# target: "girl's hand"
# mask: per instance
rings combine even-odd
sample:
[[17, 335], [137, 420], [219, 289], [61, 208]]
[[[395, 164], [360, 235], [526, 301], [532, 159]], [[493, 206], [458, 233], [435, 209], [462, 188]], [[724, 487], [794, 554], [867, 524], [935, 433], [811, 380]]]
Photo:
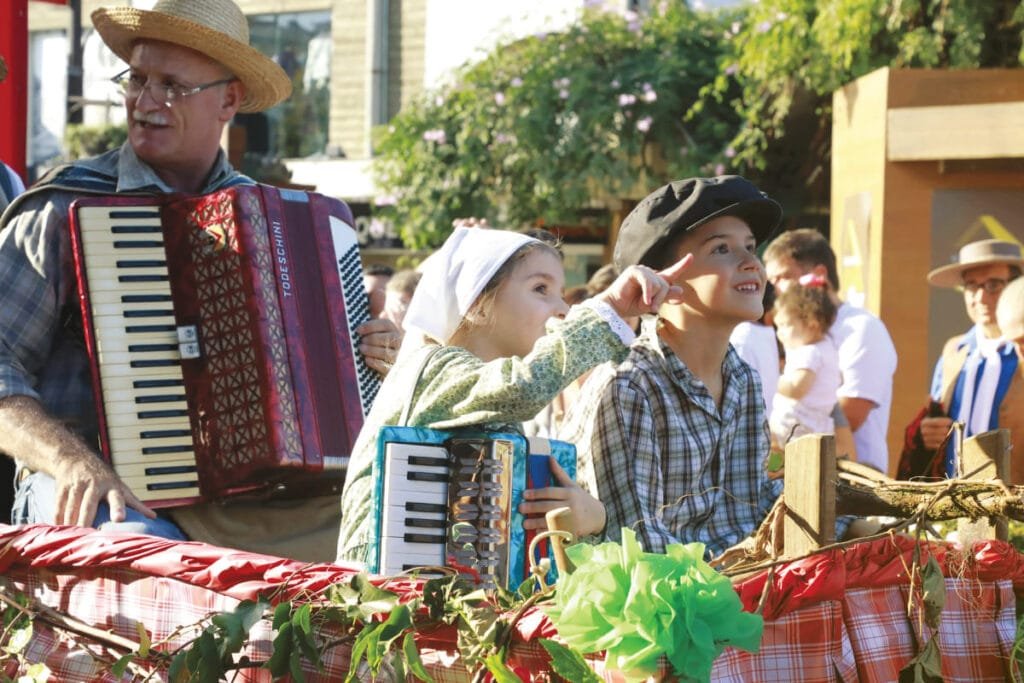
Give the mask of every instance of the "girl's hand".
[[605, 509], [602, 503], [577, 485], [558, 463], [555, 458], [550, 458], [551, 468], [553, 476], [560, 486], [524, 490], [523, 495], [524, 500], [518, 510], [528, 518], [524, 522], [525, 529], [547, 530], [546, 520], [544, 516], [548, 511], [561, 507], [569, 507], [572, 512], [566, 528], [578, 537], [598, 534], [604, 530], [606, 519]]
[[679, 285], [674, 284], [693, 260], [693, 254], [688, 254], [680, 260], [664, 270], [657, 272], [646, 266], [631, 266], [625, 269], [613, 283], [603, 292], [595, 297], [609, 304], [621, 317], [626, 318], [657, 312], [658, 308], [666, 301], [675, 302], [681, 301], [683, 291]]

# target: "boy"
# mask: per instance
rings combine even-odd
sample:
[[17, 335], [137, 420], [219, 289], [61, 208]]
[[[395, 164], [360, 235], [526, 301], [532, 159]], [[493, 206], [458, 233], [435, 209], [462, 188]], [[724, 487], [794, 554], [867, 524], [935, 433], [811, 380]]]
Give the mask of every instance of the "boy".
[[679, 180], [656, 190], [639, 204], [622, 223], [615, 248], [615, 265], [620, 269], [637, 264], [659, 270], [692, 252], [694, 260], [674, 283], [683, 288], [682, 302], [662, 304], [656, 317], [645, 318], [627, 359], [620, 366], [606, 364], [595, 369], [559, 433], [561, 438], [578, 444], [580, 481], [607, 506], [606, 538], [620, 541], [622, 527], [633, 528], [646, 551], [661, 552], [670, 543], [704, 542], [708, 554], [717, 555], [755, 530], [773, 503], [782, 482], [768, 480], [764, 467], [769, 445], [760, 380], [729, 344], [730, 334], [739, 322], [760, 319], [766, 276], [753, 248], [769, 236], [781, 220], [781, 207], [740, 176]]

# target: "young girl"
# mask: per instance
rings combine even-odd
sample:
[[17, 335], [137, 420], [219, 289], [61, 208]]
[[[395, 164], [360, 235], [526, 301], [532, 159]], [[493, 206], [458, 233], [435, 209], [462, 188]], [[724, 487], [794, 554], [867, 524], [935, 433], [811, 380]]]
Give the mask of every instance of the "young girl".
[[[678, 297], [680, 289], [669, 284], [689, 263], [686, 259], [659, 273], [643, 267], [629, 269], [604, 293], [569, 310], [562, 298], [564, 274], [559, 253], [546, 243], [522, 234], [499, 230], [457, 227], [439, 251], [424, 262], [421, 279], [405, 316], [405, 339], [395, 367], [389, 372], [354, 447], [342, 496], [342, 519], [338, 548], [338, 560], [364, 562], [372, 530], [371, 502], [372, 468], [380, 427], [397, 424], [407, 401], [411, 404], [406, 425], [445, 429], [475, 426], [490, 430], [519, 430], [519, 423], [531, 418], [570, 382], [597, 363], [624, 358], [634, 334], [622, 318], [655, 311], [665, 299]], [[573, 510], [575, 533], [585, 535], [602, 531], [606, 517], [601, 503], [582, 490], [552, 461], [554, 479], [562, 486], [526, 491], [521, 509], [528, 528], [543, 528], [545, 511], [567, 505]]]
[[776, 297], [774, 321], [779, 339], [785, 350], [785, 368], [779, 380], [769, 422], [773, 442], [781, 449], [794, 437], [811, 433], [834, 433], [835, 427], [832, 414], [837, 402], [837, 391], [840, 384], [837, 349], [827, 334], [836, 317], [836, 308], [829, 296], [824, 279], [816, 275], [805, 275], [799, 279], [799, 284], [789, 287]]

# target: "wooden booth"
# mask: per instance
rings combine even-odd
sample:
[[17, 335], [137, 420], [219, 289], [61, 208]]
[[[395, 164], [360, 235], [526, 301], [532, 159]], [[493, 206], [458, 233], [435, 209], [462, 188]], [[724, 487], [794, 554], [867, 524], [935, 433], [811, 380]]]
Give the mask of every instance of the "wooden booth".
[[842, 299], [860, 304], [881, 317], [892, 335], [899, 357], [889, 426], [890, 474], [894, 469], [901, 448], [903, 428], [925, 403], [933, 369], [945, 340], [970, 328], [961, 293], [928, 287], [926, 272], [948, 262], [964, 243], [990, 238], [1024, 241], [1024, 69], [936, 70], [882, 68], [858, 79], [833, 94], [831, 241], [838, 258]]

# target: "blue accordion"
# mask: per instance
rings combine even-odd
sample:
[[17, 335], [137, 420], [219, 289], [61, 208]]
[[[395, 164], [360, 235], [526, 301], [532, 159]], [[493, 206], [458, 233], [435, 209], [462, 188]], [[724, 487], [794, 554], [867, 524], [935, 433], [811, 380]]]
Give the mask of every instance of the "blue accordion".
[[[377, 456], [373, 471], [373, 506], [376, 531], [371, 541], [369, 570], [377, 574], [394, 575], [420, 567], [451, 567], [479, 580], [484, 589], [503, 586], [513, 591], [529, 575], [528, 548], [534, 533], [523, 529], [524, 517], [518, 510], [525, 489], [552, 486], [549, 456], [553, 456], [568, 474], [575, 478], [576, 464], [575, 447], [569, 443], [508, 433], [498, 433], [473, 430], [442, 431], [411, 427], [385, 427], [379, 432]], [[538, 543], [538, 554], [547, 550]]]

